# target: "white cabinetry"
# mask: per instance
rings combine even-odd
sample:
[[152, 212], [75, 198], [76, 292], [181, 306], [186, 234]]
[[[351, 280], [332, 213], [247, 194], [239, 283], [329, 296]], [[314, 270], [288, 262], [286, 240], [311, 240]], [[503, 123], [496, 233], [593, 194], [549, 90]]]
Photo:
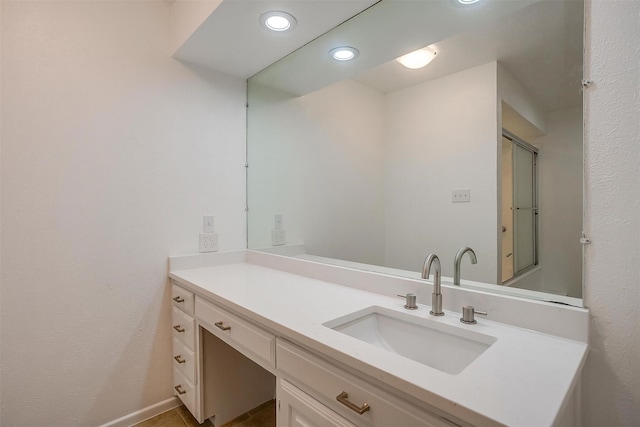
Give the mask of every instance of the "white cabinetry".
[[269, 371], [273, 371], [275, 367], [275, 335], [266, 331], [259, 327], [244, 320], [222, 308], [196, 296], [195, 307], [196, 315], [200, 323], [214, 335], [233, 347]]
[[352, 370], [335, 365], [323, 355], [309, 352], [287, 341], [287, 337], [279, 336], [224, 308], [173, 283], [172, 287], [173, 307], [173, 334], [174, 386], [176, 393], [199, 422], [215, 415], [215, 425], [220, 425], [265, 402], [278, 397], [277, 427], [327, 426], [350, 427], [447, 427], [466, 424], [453, 424], [435, 410], [420, 405], [414, 406], [383, 386], [375, 386]]
[[[405, 291], [416, 285], [415, 281], [389, 279], [327, 266], [317, 270], [314, 263], [251, 251], [227, 254], [199, 255], [171, 260], [170, 274], [173, 284], [174, 349], [174, 375], [180, 396], [199, 421], [214, 416], [216, 426], [278, 396], [278, 427], [297, 426], [419, 427], [434, 426], [530, 426], [561, 427], [580, 424], [579, 409], [580, 372], [589, 346], [584, 342], [588, 312], [576, 308], [562, 309], [557, 317], [570, 326], [557, 329], [559, 337], [489, 321], [475, 326], [461, 325], [455, 315], [431, 319], [424, 308], [411, 313], [404, 311], [398, 299], [336, 284], [375, 281], [377, 289]], [[426, 320], [437, 331], [456, 327], [455, 335], [471, 338], [475, 331], [495, 338], [493, 344], [457, 375], [451, 375], [393, 353], [374, 348], [329, 328], [333, 319], [364, 313], [368, 306], [397, 311], [402, 316], [415, 316], [419, 324]], [[534, 314], [539, 310], [528, 302], [498, 297], [485, 299], [471, 293], [455, 294], [490, 306], [497, 317], [514, 308]], [[526, 323], [543, 332], [556, 331], [547, 323]], [[539, 313], [555, 314], [555, 308], [542, 304]], [[533, 352], [544, 354], [543, 358], [525, 358]], [[555, 361], [551, 367], [545, 360]], [[481, 392], [489, 386], [491, 392]]]
[[[279, 416], [278, 427], [297, 425], [294, 421], [298, 417], [311, 417], [312, 411], [316, 417], [327, 416], [327, 413], [320, 410], [313, 411], [314, 408], [326, 408], [336, 413], [341, 418], [330, 418], [335, 424], [319, 424], [323, 425], [356, 425], [360, 427], [386, 426], [420, 427], [449, 427], [457, 425], [433, 413], [412, 406], [396, 396], [369, 383], [285, 341], [279, 339], [276, 347], [278, 366], [281, 379], [278, 391], [281, 395], [286, 396], [287, 402], [284, 413], [281, 401]], [[303, 399], [288, 386], [288, 381], [294, 384], [309, 398]], [[334, 422], [343, 418], [342, 424]], [[313, 398], [317, 399], [313, 404], [309, 401]]]
[[194, 315], [194, 294], [172, 283], [172, 298], [173, 302], [172, 315], [173, 337], [173, 380], [174, 390], [176, 394], [195, 417], [202, 423], [199, 405], [199, 394], [197, 386], [197, 369], [196, 326]]
[[275, 336], [208, 301], [173, 282], [172, 286], [173, 356], [173, 373], [175, 393], [200, 423], [213, 416], [217, 425], [221, 425], [273, 398], [275, 393], [275, 377], [272, 373], [275, 369]]
[[278, 382], [277, 396], [278, 402], [278, 413], [277, 423], [278, 427], [357, 427], [357, 426], [323, 405], [318, 401], [291, 384], [285, 380], [281, 379]]

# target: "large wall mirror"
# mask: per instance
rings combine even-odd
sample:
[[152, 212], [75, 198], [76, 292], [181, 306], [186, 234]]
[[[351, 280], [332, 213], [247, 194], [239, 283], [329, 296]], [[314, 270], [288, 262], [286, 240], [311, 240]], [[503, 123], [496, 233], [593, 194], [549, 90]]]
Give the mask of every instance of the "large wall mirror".
[[[442, 263], [443, 285], [452, 284], [455, 255], [461, 247], [472, 247], [478, 260], [474, 265], [466, 254], [461, 261], [461, 286], [581, 306], [582, 288], [582, 111], [583, 1], [482, 0], [466, 6], [455, 0], [383, 0], [249, 79], [248, 138], [248, 247], [302, 258], [417, 278], [426, 255], [436, 252]], [[395, 59], [420, 48], [436, 54], [430, 63], [421, 69], [408, 69]], [[359, 54], [351, 61], [335, 61], [328, 53], [339, 45], [356, 48]]]

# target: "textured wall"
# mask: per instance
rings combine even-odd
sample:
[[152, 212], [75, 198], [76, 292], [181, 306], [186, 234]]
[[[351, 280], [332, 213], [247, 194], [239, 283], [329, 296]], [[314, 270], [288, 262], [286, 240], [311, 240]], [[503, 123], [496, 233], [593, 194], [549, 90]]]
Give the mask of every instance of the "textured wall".
[[585, 302], [591, 313], [591, 351], [586, 365], [583, 386], [583, 425], [596, 427], [607, 426], [638, 426], [640, 419], [640, 253], [640, 66], [640, 1], [594, 1], [587, 4], [586, 77], [594, 81], [594, 85], [585, 92], [586, 223], [585, 230], [594, 243], [586, 247]]
[[215, 214], [222, 251], [245, 247], [244, 199], [244, 169], [245, 83], [241, 80], [187, 67], [170, 58], [168, 50], [170, 10], [169, 2], [48, 2], [2, 1], [2, 246], [1, 426], [96, 426], [172, 397], [170, 312], [166, 265], [168, 256], [196, 252], [204, 213]]

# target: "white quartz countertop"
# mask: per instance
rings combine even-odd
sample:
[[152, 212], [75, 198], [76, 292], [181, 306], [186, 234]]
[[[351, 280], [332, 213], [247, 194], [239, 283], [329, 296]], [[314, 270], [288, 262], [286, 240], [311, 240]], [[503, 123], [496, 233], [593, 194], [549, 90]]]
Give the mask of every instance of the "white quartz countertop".
[[[464, 325], [459, 322], [461, 313], [446, 311], [443, 317], [429, 316], [429, 306], [420, 305], [418, 310], [408, 311], [403, 308], [404, 300], [326, 282], [249, 263], [236, 263], [210, 267], [173, 271], [170, 276], [186, 288], [211, 301], [220, 304], [283, 337], [320, 353], [385, 384], [474, 425], [483, 426], [507, 425], [521, 427], [530, 426], [535, 427], [552, 426], [576, 382], [587, 354], [587, 347], [584, 343], [494, 322], [477, 317], [477, 325]], [[496, 342], [457, 375], [449, 374], [387, 351], [328, 328], [323, 323], [372, 306], [384, 307], [494, 337]]]

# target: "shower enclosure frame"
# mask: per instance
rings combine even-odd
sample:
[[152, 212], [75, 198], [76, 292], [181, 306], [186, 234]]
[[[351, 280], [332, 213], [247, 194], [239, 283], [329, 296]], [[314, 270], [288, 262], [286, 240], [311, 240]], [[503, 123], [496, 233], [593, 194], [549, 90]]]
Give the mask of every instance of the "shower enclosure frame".
[[[525, 150], [532, 155], [531, 174], [531, 206], [523, 207], [516, 206], [517, 199], [515, 179], [516, 173], [516, 150], [512, 149], [511, 169], [512, 171], [511, 176], [513, 181], [511, 199], [512, 203], [511, 210], [513, 234], [512, 238], [513, 270], [512, 276], [505, 280], [502, 276], [502, 267], [500, 268], [501, 276], [499, 283], [508, 286], [509, 282], [530, 271], [539, 266], [539, 256], [538, 252], [539, 248], [539, 214], [538, 173], [538, 149], [533, 146], [509, 131], [503, 128], [502, 131], [502, 137], [508, 140], [517, 148]], [[531, 210], [533, 213], [531, 223], [531, 241], [532, 260], [525, 267], [519, 268], [520, 257], [518, 232], [520, 219], [517, 210]], [[503, 254], [501, 254], [501, 263], [505, 262]]]

